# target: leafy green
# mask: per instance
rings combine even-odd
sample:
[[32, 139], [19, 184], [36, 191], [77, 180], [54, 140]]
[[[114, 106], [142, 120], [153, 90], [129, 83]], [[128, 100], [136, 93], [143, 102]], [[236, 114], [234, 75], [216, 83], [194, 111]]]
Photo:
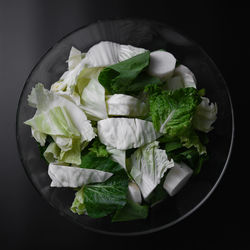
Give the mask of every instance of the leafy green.
[[102, 183], [92, 184], [86, 185], [84, 188], [84, 202], [88, 215], [94, 218], [98, 218], [114, 213], [118, 209], [124, 207], [127, 202], [128, 183], [128, 179], [127, 175], [124, 170], [123, 170], [115, 174], [106, 181]]
[[155, 141], [151, 143], [141, 147], [135, 151], [131, 157], [131, 162], [132, 168], [130, 173], [133, 178], [138, 186], [139, 186], [143, 196], [146, 199], [159, 183], [167, 169], [168, 169], [174, 166], [174, 161], [169, 161], [167, 156], [165, 150], [159, 149], [159, 141]]
[[71, 208], [70, 208], [73, 213], [77, 213], [79, 215], [85, 214], [86, 210], [84, 203], [83, 194], [83, 190], [84, 186], [76, 192], [74, 201], [73, 202]]
[[79, 196], [78, 201], [74, 201], [72, 205], [74, 209], [72, 210], [76, 211], [76, 205], [83, 207], [83, 204], [89, 216], [94, 218], [98, 218], [114, 213], [117, 209], [121, 208], [125, 205], [127, 201], [128, 183], [129, 179], [124, 169], [116, 162], [112, 161], [110, 157], [97, 157], [96, 152], [90, 152], [82, 156], [81, 161], [80, 167], [83, 168], [101, 170], [107, 172], [113, 173], [114, 175], [104, 182], [98, 183], [88, 184], [84, 186], [82, 192], [80, 193], [83, 202], [79, 202]]
[[134, 202], [130, 200], [128, 200], [125, 206], [121, 208], [116, 211], [112, 218], [112, 222], [117, 222], [134, 220], [141, 219], [146, 219], [148, 215], [148, 211], [149, 209], [148, 205], [141, 205]]
[[60, 154], [59, 159], [60, 160], [66, 163], [72, 163], [70, 164], [80, 165], [81, 163], [81, 152], [80, 143], [80, 139], [76, 138], [73, 138], [72, 143], [72, 148], [69, 150], [65, 151], [61, 150]]
[[81, 163], [80, 167], [83, 168], [101, 170], [107, 172], [116, 173], [122, 170], [122, 168], [119, 164], [115, 162], [109, 157], [98, 157], [95, 152], [89, 152], [81, 157]]
[[95, 153], [97, 157], [109, 157], [110, 155], [110, 154], [107, 150], [105, 145], [100, 142], [98, 138], [96, 138], [91, 146], [88, 150]]
[[197, 106], [201, 100], [199, 94], [195, 88], [182, 88], [172, 91], [162, 91], [161, 93], [157, 92], [150, 95], [150, 111], [155, 129], [160, 132], [164, 133], [171, 137], [179, 136], [185, 135], [192, 125], [192, 121], [193, 115]]
[[143, 90], [146, 85], [151, 84], [158, 84], [162, 82], [156, 77], [149, 76], [144, 70], [148, 67], [150, 59], [150, 51], [145, 52], [128, 59], [113, 65], [107, 67], [102, 70], [99, 75], [98, 79], [101, 84], [108, 90], [108, 92], [112, 94], [119, 93], [125, 94], [129, 93], [133, 93]]
[[60, 148], [57, 146], [55, 142], [51, 142], [47, 148], [44, 152], [43, 155], [47, 162], [51, 163], [52, 162], [56, 161], [59, 157], [60, 152]]
[[192, 147], [188, 149], [184, 147], [180, 148], [182, 149], [172, 151], [168, 153], [168, 156], [174, 160], [176, 162], [182, 162], [182, 161], [188, 165], [189, 167], [193, 169], [195, 175], [199, 174], [200, 171], [202, 166], [204, 165], [204, 162], [208, 160], [208, 156], [209, 155], [205, 154], [200, 155], [195, 147]]

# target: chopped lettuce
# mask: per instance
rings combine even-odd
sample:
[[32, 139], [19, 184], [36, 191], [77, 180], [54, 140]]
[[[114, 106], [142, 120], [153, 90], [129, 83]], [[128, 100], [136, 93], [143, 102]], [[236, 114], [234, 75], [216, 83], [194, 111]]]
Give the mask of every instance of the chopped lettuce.
[[108, 117], [105, 100], [105, 90], [103, 86], [98, 82], [98, 76], [101, 69], [99, 68], [86, 68], [88, 69], [83, 69], [82, 71], [78, 77], [77, 84], [78, 92], [81, 98], [81, 107], [85, 112], [90, 119], [93, 120], [99, 120], [104, 119]]
[[120, 164], [120, 166], [122, 166], [126, 171], [126, 150], [121, 150], [108, 146], [106, 146], [106, 150], [107, 150], [110, 155], [111, 153], [111, 159], [116, 162]]
[[31, 119], [25, 122], [27, 124], [31, 126], [35, 129], [46, 134], [53, 135], [60, 135], [68, 137], [77, 136], [81, 135], [81, 142], [91, 140], [96, 136], [91, 125], [85, 114], [76, 104], [65, 98], [53, 92], [49, 91], [41, 84], [37, 84], [34, 89], [31, 93], [35, 96], [36, 100], [36, 106], [37, 110], [35, 116]]
[[138, 117], [145, 116], [148, 112], [148, 106], [143, 102], [139, 100], [139, 99], [132, 96], [121, 94], [116, 94], [109, 96], [109, 97], [107, 101], [108, 110], [108, 114], [112, 116], [121, 116]]
[[154, 84], [162, 83], [159, 79], [148, 75], [145, 71], [149, 64], [150, 58], [150, 53], [151, 52], [147, 51], [143, 53], [121, 62], [104, 68], [100, 73], [98, 79], [101, 84], [107, 89], [110, 94], [114, 94], [118, 93], [123, 94], [128, 94], [132, 92], [135, 94], [137, 92], [143, 90], [146, 85], [156, 83]]
[[83, 190], [84, 186], [81, 186], [83, 187], [79, 189], [75, 194], [75, 198], [71, 206], [71, 208], [70, 208], [73, 213], [77, 213], [79, 215], [85, 214], [86, 213], [86, 209], [84, 203]]
[[132, 220], [145, 219], [148, 217], [148, 213], [149, 209], [148, 205], [141, 205], [132, 201], [133, 200], [128, 200], [125, 206], [121, 208], [116, 211], [112, 218], [112, 222], [130, 221]]
[[38, 143], [41, 155], [49, 163], [48, 174], [51, 179], [51, 187], [68, 187], [77, 189], [70, 211], [79, 215], [86, 214], [93, 218], [98, 218], [110, 215], [113, 222], [144, 219], [148, 217], [149, 207], [168, 197], [167, 191], [162, 187], [165, 178], [175, 163], [181, 162], [186, 164], [192, 168], [194, 174], [198, 174], [203, 164], [208, 158], [206, 150], [206, 134], [214, 128], [212, 126], [217, 117], [217, 106], [204, 96], [205, 91], [196, 89], [196, 80], [194, 74], [185, 65], [177, 64], [171, 79], [164, 80], [149, 74], [150, 63], [150, 51], [128, 45], [122, 45], [112, 42], [105, 41], [92, 46], [87, 53], [83, 53], [74, 47], [71, 48], [67, 62], [67, 71], [63, 73], [59, 80], [52, 85], [50, 91], [44, 88], [43, 84], [39, 83], [32, 89], [28, 99], [28, 104], [36, 109], [35, 115], [24, 123], [30, 126], [32, 135]]
[[201, 131], [208, 133], [209, 132], [213, 129], [212, 124], [216, 121], [217, 117], [217, 104], [212, 103], [211, 104], [209, 99], [205, 97], [201, 97], [202, 99], [201, 103], [198, 106], [194, 114], [193, 123], [194, 128]]
[[130, 45], [120, 45], [120, 44], [108, 41], [103, 41], [91, 47], [88, 51], [86, 55], [87, 60], [88, 58], [88, 63], [90, 67], [100, 67], [112, 65], [128, 59], [145, 52], [146, 50], [142, 48], [138, 48]]
[[184, 134], [189, 130], [192, 125], [192, 121], [193, 115], [197, 106], [201, 102], [200, 97], [196, 89], [192, 88], [181, 88], [174, 91], [164, 91], [160, 93], [155, 93], [150, 96], [150, 112], [155, 129], [160, 132], [168, 135], [173, 137], [180, 136]]
[[67, 166], [54, 164], [50, 163], [48, 170], [48, 174], [52, 180], [50, 187], [70, 187], [74, 188], [81, 187], [90, 183], [96, 183], [103, 182], [110, 178], [113, 174], [109, 172], [99, 170], [95, 169], [90, 169], [82, 168], [75, 166]]
[[[98, 170], [113, 173], [113, 175], [107, 180], [101, 183], [96, 183], [85, 185], [81, 193], [82, 197], [82, 201], [84, 201], [84, 207], [89, 216], [95, 218], [99, 218], [110, 214], [114, 212], [118, 209], [123, 207], [127, 201], [128, 183], [129, 179], [124, 169], [117, 163], [106, 157], [97, 157], [94, 152], [90, 152], [82, 156], [81, 168]], [[83, 204], [78, 202], [79, 198], [75, 198], [78, 200], [73, 202], [73, 210], [77, 211], [74, 204], [79, 204], [79, 206], [83, 207]]]
[[69, 57], [67, 63], [68, 61], [68, 69], [71, 70], [73, 69], [80, 63], [82, 59], [82, 55], [81, 51], [77, 49], [74, 47], [72, 47], [70, 51]]
[[47, 162], [52, 163], [56, 161], [57, 160], [58, 160], [60, 153], [60, 149], [56, 144], [55, 142], [51, 142], [43, 154], [45, 159], [46, 159]]
[[165, 172], [170, 168], [174, 166], [174, 161], [169, 161], [165, 150], [159, 149], [159, 141], [155, 141], [142, 147], [138, 149], [132, 154], [131, 158], [132, 164], [132, 168], [130, 173], [139, 187], [145, 200], [160, 182], [162, 177], [163, 177]]
[[65, 151], [61, 150], [59, 158], [59, 160], [64, 162], [66, 163], [70, 163], [74, 165], [80, 165], [81, 163], [81, 153], [80, 140], [76, 138], [75, 137], [72, 141], [72, 148], [69, 150]]
[[46, 141], [47, 135], [39, 131], [34, 129], [34, 128], [31, 127], [31, 133], [34, 138], [40, 145], [40, 146], [44, 146]]
[[126, 150], [131, 148], [135, 148], [139, 147], [156, 140], [161, 134], [156, 132], [152, 123], [153, 122], [146, 121], [141, 119], [125, 118], [109, 118], [99, 121], [98, 122], [98, 135], [101, 142], [107, 146], [110, 146], [122, 150]]
[[88, 149], [90, 152], [94, 152], [95, 153], [97, 157], [108, 157], [110, 156], [110, 152], [107, 150], [105, 145], [100, 142], [98, 138], [96, 138], [93, 143], [91, 147]]

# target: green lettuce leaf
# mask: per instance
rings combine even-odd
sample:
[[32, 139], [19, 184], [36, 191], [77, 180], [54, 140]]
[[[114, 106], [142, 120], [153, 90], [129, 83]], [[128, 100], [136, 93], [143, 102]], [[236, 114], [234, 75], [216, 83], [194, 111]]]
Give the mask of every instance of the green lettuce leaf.
[[150, 96], [150, 112], [155, 129], [160, 132], [172, 137], [185, 135], [184, 134], [191, 128], [193, 115], [197, 106], [201, 100], [197, 90], [194, 88], [182, 88], [172, 91], [165, 91], [154, 93]]
[[133, 220], [141, 219], [145, 219], [148, 217], [148, 213], [149, 209], [148, 205], [141, 205], [130, 200], [128, 200], [125, 206], [121, 208], [116, 211], [112, 218], [112, 222], [130, 221]]
[[128, 179], [127, 175], [124, 170], [119, 173], [115, 174], [103, 183], [97, 184], [89, 184], [84, 187], [84, 202], [88, 215], [94, 218], [98, 218], [114, 213], [118, 209], [124, 207], [127, 202], [128, 183]]
[[90, 169], [101, 170], [101, 171], [113, 173], [113, 174], [106, 182], [89, 184], [84, 186], [81, 193], [83, 203], [79, 203], [79, 199], [73, 202], [73, 210], [76, 211], [76, 203], [80, 206], [84, 206], [88, 215], [94, 218], [98, 218], [114, 213], [117, 209], [121, 208], [125, 205], [127, 201], [128, 185], [129, 179], [124, 169], [116, 162], [112, 161], [110, 157], [98, 157], [95, 152], [90, 152], [82, 156], [80, 168]]
[[96, 154], [97, 157], [109, 157], [110, 155], [110, 154], [107, 150], [105, 145], [100, 142], [98, 138], [96, 138], [92, 144], [91, 147], [88, 148], [88, 150]]
[[143, 90], [146, 85], [151, 84], [157, 84], [162, 82], [158, 78], [154, 77], [148, 75], [144, 70], [148, 67], [150, 59], [150, 51], [145, 52], [128, 59], [113, 65], [107, 67], [102, 70], [99, 75], [98, 79], [101, 84], [107, 89], [110, 94], [117, 94], [115, 93], [126, 94], [132, 93], [134, 94], [139, 91]]

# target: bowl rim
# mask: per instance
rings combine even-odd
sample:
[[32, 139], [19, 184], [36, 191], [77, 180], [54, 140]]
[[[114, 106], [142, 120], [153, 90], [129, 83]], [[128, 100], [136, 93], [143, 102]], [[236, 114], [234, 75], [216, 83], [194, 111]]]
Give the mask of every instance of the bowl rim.
[[[114, 236], [136, 236], [149, 234], [158, 232], [168, 228], [182, 221], [193, 213], [204, 204], [215, 190], [220, 182], [228, 166], [232, 153], [234, 141], [235, 133], [235, 127], [234, 112], [231, 95], [227, 84], [219, 69], [215, 63], [202, 47], [196, 42], [192, 39], [183, 31], [164, 22], [152, 19], [138, 18], [111, 18], [107, 19], [99, 19], [95, 21], [90, 22], [75, 29], [63, 36], [53, 45], [46, 50], [43, 54], [38, 60], [32, 68], [26, 79], [19, 97], [16, 113], [15, 131], [16, 135], [16, 144], [19, 158], [26, 174], [33, 186], [45, 202], [57, 211], [58, 214], [65, 218], [73, 224], [78, 225], [82, 229], [91, 231], [97, 233]], [[135, 21], [152, 23], [155, 25], [160, 25], [183, 36], [202, 52], [207, 58], [212, 66], [217, 72], [220, 79], [223, 84], [229, 100], [231, 113], [231, 120], [232, 118], [231, 127], [232, 127], [230, 144], [228, 152], [227, 157], [222, 170], [218, 178], [211, 189], [203, 199], [195, 206], [187, 212], [178, 218], [164, 225], [160, 226], [154, 228], [136, 232], [122, 232], [106, 231], [81, 224], [80, 222], [73, 220], [71, 216], [63, 212], [49, 201], [46, 198], [40, 191], [33, 181], [29, 172], [25, 166], [23, 159], [21, 154], [20, 145], [18, 134], [18, 123], [20, 111], [20, 103], [22, 99], [26, 85], [27, 85], [33, 73], [46, 56], [52, 50], [60, 43], [65, 39], [71, 35], [75, 33], [92, 25], [97, 24], [103, 22], [118, 22], [120, 21]]]

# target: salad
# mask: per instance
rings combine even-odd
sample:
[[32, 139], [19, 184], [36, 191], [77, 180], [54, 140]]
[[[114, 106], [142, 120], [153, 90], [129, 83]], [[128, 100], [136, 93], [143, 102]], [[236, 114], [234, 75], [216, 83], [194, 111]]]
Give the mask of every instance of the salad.
[[24, 123], [31, 127], [31, 134], [38, 143], [42, 156], [48, 164], [48, 174], [51, 179], [50, 188], [70, 188], [75, 191], [75, 195], [72, 199], [71, 212], [80, 215], [84, 215], [96, 218], [110, 216], [112, 222], [134, 220], [147, 218], [150, 208], [155, 204], [167, 198], [176, 195], [189, 180], [200, 172], [204, 163], [208, 158], [206, 147], [208, 140], [207, 134], [212, 130], [217, 114], [217, 105], [205, 97], [205, 89], [198, 89], [196, 78], [189, 68], [179, 63], [172, 54], [164, 50], [151, 51], [129, 45], [123, 45], [107, 41], [103, 41], [91, 47], [85, 54], [72, 46], [67, 63], [67, 71], [63, 73], [59, 80], [51, 85], [51, 89], [46, 89], [42, 83], [37, 83], [28, 97], [28, 104], [36, 110], [35, 115]]

